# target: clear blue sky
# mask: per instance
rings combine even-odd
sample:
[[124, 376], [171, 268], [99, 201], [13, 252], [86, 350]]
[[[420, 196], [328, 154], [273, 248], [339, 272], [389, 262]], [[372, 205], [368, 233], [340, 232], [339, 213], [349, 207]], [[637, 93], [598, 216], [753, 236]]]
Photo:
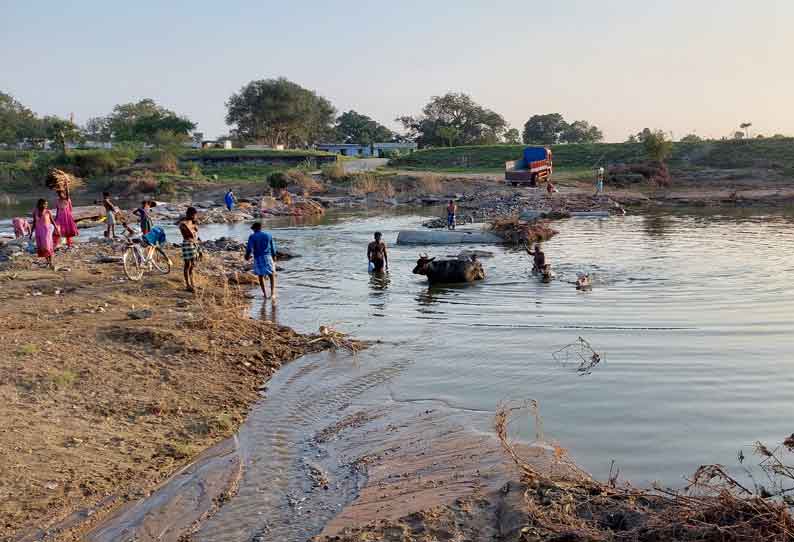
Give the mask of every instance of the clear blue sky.
[[249, 80], [285, 76], [327, 97], [340, 110], [356, 109], [394, 128], [396, 116], [418, 112], [431, 96], [455, 90], [469, 93], [476, 101], [504, 115], [511, 125], [520, 129], [531, 113], [561, 112], [567, 120], [585, 119], [603, 128], [607, 140], [620, 141], [645, 126], [673, 131], [676, 137], [694, 131], [703, 136], [730, 135], [742, 121], [753, 121], [753, 133], [794, 133], [794, 31], [794, 0], [747, 0], [641, 2], [636, 0], [570, 1], [401, 0], [397, 2], [151, 1], [123, 2], [84, 0], [68, 3], [45, 0], [3, 0], [0, 14], [0, 87], [40, 114], [75, 115], [77, 122], [108, 113], [114, 105], [147, 97], [195, 120], [208, 137], [226, 133], [224, 101]]

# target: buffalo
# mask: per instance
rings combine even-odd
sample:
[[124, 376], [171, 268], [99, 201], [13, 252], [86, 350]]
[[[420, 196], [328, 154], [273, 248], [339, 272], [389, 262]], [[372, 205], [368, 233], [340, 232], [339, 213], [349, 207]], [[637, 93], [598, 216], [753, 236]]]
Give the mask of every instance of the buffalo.
[[485, 275], [484, 269], [475, 255], [465, 259], [452, 259], [435, 261], [435, 257], [430, 259], [427, 255], [421, 255], [412, 273], [427, 276], [429, 283], [457, 283], [472, 282], [484, 279]]

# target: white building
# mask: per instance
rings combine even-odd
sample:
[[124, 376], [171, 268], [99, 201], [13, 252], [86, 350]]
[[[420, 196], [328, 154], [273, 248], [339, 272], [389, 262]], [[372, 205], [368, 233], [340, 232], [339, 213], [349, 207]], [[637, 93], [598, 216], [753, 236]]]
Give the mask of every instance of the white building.
[[417, 150], [417, 144], [412, 142], [387, 142], [383, 143], [376, 143], [369, 145], [364, 145], [349, 143], [338, 143], [316, 144], [317, 150], [339, 154], [344, 156], [365, 157], [380, 157], [390, 153], [398, 152], [401, 153], [409, 153]]

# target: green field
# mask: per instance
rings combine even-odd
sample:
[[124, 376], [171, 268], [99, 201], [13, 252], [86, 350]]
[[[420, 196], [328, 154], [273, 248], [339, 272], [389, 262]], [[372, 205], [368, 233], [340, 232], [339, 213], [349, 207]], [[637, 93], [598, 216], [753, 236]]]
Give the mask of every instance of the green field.
[[[780, 139], [708, 141], [700, 143], [674, 143], [672, 154], [669, 161], [672, 166], [700, 166], [718, 168], [737, 168], [766, 167], [789, 171], [794, 169], [794, 138]], [[441, 148], [422, 150], [391, 161], [389, 166], [404, 169], [457, 172], [474, 172], [503, 171], [505, 162], [520, 158], [524, 145], [494, 145]], [[622, 143], [570, 144], [552, 146], [555, 169], [587, 169], [601, 165], [630, 162], [645, 159], [645, 154], [641, 144]]]

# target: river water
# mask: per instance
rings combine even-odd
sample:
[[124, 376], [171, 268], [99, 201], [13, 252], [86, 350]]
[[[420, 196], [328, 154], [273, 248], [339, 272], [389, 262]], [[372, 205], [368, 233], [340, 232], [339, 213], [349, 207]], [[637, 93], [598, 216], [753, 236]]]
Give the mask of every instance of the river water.
[[[737, 452], [758, 440], [776, 443], [793, 431], [790, 406], [794, 393], [794, 370], [790, 356], [794, 348], [792, 217], [787, 215], [640, 215], [602, 219], [573, 219], [554, 223], [560, 234], [545, 244], [545, 251], [560, 279], [544, 285], [529, 273], [531, 262], [523, 251], [493, 246], [466, 246], [493, 252], [494, 257], [482, 259], [488, 278], [475, 285], [429, 289], [425, 278], [411, 273], [419, 251], [439, 256], [455, 254], [461, 247], [394, 247], [398, 230], [419, 227], [428, 211], [397, 214], [333, 213], [315, 222], [276, 221], [268, 226], [301, 257], [282, 264], [279, 303], [254, 301], [253, 314], [305, 331], [315, 331], [321, 323], [379, 343], [360, 355], [355, 364], [341, 360], [329, 365], [297, 361], [274, 378], [270, 395], [289, 393], [290, 382], [300, 382], [302, 392], [257, 406], [241, 435], [253, 443], [244, 453], [257, 455], [256, 439], [277, 417], [283, 434], [300, 421], [316, 422], [363, 390], [370, 390], [367, 401], [411, 402], [440, 401], [464, 416], [475, 430], [489, 431], [494, 410], [502, 400], [539, 400], [545, 440], [560, 443], [580, 466], [604, 480], [614, 459], [622, 478], [643, 486], [654, 481], [677, 488], [702, 463], [724, 463], [738, 473]], [[366, 246], [375, 230], [381, 231], [390, 247], [391, 272], [384, 280], [367, 275]], [[553, 354], [584, 337], [604, 359], [588, 374], [578, 374], [576, 364]], [[228, 236], [244, 240], [249, 232], [247, 224], [203, 226], [202, 238]], [[594, 279], [593, 291], [579, 292], [570, 283], [578, 272], [589, 272]], [[528, 418], [514, 427], [517, 437], [532, 442], [536, 429]], [[274, 433], [268, 441], [277, 452], [284, 437]], [[266, 467], [273, 458], [262, 456], [246, 460]], [[246, 512], [221, 525], [224, 529], [250, 514]], [[263, 471], [260, 487], [271, 473]]]
[[[256, 304], [255, 313], [307, 332], [327, 323], [362, 338], [385, 341], [362, 355], [370, 363], [411, 362], [385, 391], [396, 401], [439, 400], [454, 408], [472, 411], [472, 425], [487, 431], [491, 416], [499, 401], [530, 398], [539, 400], [545, 438], [563, 445], [583, 468], [604, 479], [613, 459], [625, 478], [641, 485], [653, 481], [680, 487], [685, 476], [704, 463], [736, 464], [737, 451], [757, 440], [776, 442], [791, 433], [791, 399], [794, 394], [794, 370], [789, 356], [794, 346], [794, 291], [790, 278], [793, 268], [791, 218], [784, 216], [633, 216], [605, 219], [572, 219], [555, 224], [561, 233], [545, 244], [546, 255], [561, 279], [546, 285], [531, 277], [529, 258], [521, 251], [497, 247], [470, 247], [493, 251], [494, 257], [483, 260], [488, 276], [484, 282], [467, 287], [429, 288], [424, 278], [410, 273], [420, 250], [439, 256], [455, 253], [456, 247], [390, 247], [391, 272], [385, 281], [370, 277], [366, 271], [365, 247], [373, 231], [380, 230], [391, 246], [399, 229], [419, 227], [423, 217], [411, 215], [325, 218], [320, 224], [276, 227], [276, 237], [288, 241], [301, 258], [287, 263], [279, 278], [283, 288], [278, 306]], [[574, 362], [565, 363], [553, 353], [580, 338], [586, 339], [605, 360], [585, 376], [578, 373]], [[228, 235], [243, 238], [248, 232], [244, 225], [208, 227], [205, 236]], [[591, 292], [578, 292], [569, 282], [578, 272], [590, 272], [595, 281]], [[536, 430], [529, 422], [517, 425], [518, 436], [532, 441]]]

